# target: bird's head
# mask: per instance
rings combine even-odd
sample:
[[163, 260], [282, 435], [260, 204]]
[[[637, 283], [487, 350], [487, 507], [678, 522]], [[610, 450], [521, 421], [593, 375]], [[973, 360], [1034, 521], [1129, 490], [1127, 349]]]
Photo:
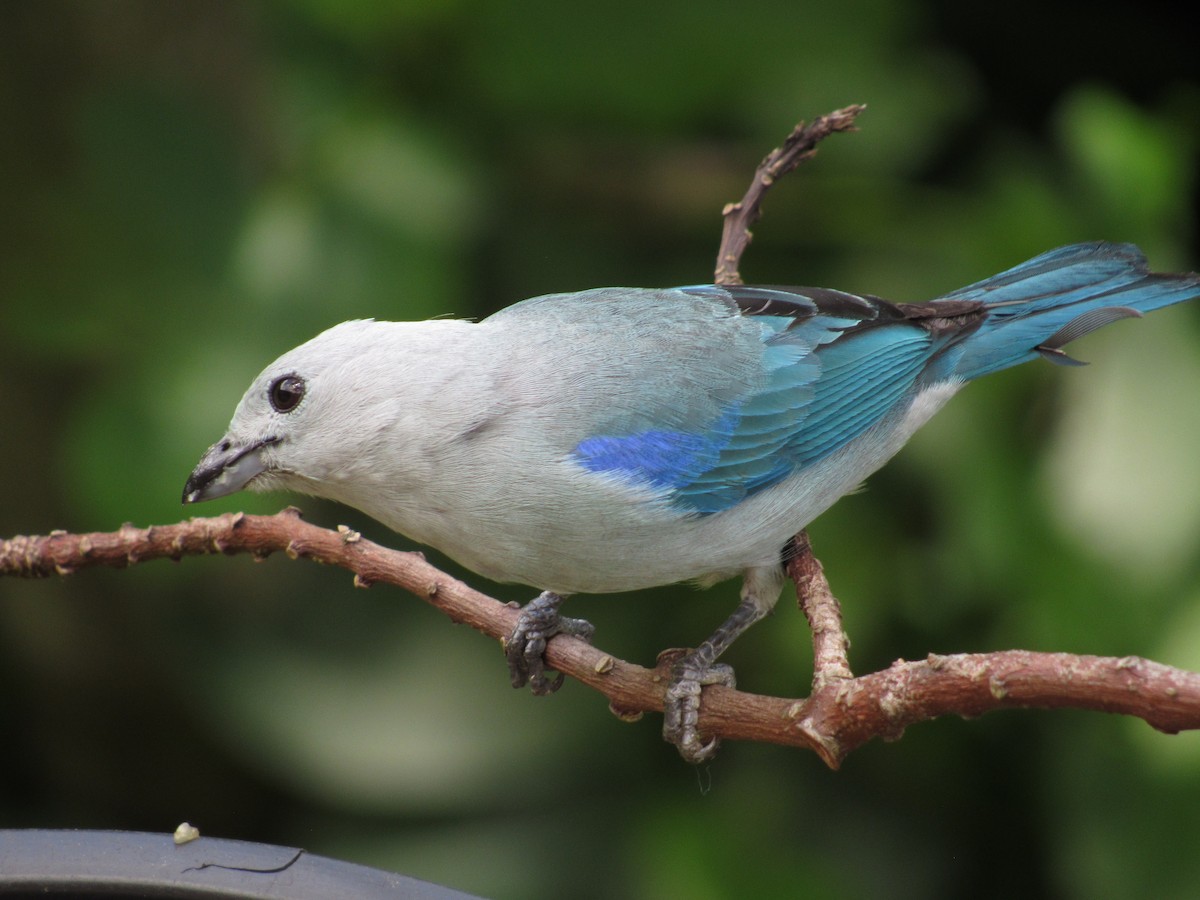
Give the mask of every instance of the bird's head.
[[340, 486], [368, 484], [380, 471], [372, 457], [387, 440], [394, 453], [403, 453], [403, 442], [392, 439], [412, 419], [411, 403], [422, 396], [435, 366], [429, 365], [435, 347], [444, 357], [446, 346], [437, 342], [448, 327], [469, 324], [453, 321], [400, 323], [359, 320], [339, 324], [275, 360], [255, 379], [239, 403], [225, 435], [208, 449], [186, 482], [182, 500], [187, 503], [219, 498], [245, 488], [256, 491], [284, 489], [342, 500]]
[[245, 488], [260, 490], [289, 486], [290, 480], [318, 475], [330, 450], [327, 427], [323, 423], [329, 416], [330, 398], [344, 392], [356, 375], [347, 366], [350, 349], [361, 341], [370, 322], [346, 322], [279, 357], [257, 376], [238, 405], [225, 435], [207, 450], [186, 482], [182, 500], [187, 503], [219, 498]]

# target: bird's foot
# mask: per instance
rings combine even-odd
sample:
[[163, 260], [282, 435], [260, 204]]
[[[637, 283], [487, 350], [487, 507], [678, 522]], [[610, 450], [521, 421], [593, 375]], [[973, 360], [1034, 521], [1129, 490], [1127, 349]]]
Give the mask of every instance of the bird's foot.
[[547, 678], [544, 654], [548, 640], [556, 634], [569, 634], [590, 642], [595, 629], [587, 620], [563, 617], [557, 612], [564, 598], [547, 590], [523, 607], [516, 627], [503, 644], [513, 688], [519, 688], [528, 683], [534, 695], [545, 695], [555, 692], [562, 685], [564, 677], [560, 672], [554, 679]]
[[663, 736], [666, 741], [674, 744], [685, 761], [695, 764], [706, 762], [714, 756], [719, 745], [719, 739], [702, 740], [697, 728], [702, 688], [713, 683], [734, 688], [736, 681], [733, 669], [728, 665], [710, 662], [699, 651], [690, 651], [671, 667], [671, 677], [664, 696], [664, 715]]

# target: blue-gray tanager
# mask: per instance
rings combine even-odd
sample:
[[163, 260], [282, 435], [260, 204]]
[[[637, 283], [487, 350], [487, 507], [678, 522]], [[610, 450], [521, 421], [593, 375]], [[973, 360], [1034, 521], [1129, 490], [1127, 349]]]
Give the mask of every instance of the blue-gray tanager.
[[780, 554], [794, 535], [883, 464], [968, 380], [1039, 357], [1070, 364], [1063, 345], [1106, 324], [1200, 296], [1200, 274], [1150, 274], [1140, 250], [1130, 245], [1091, 243], [1060, 248], [931, 302], [904, 305], [827, 289], [705, 285], [665, 290], [609, 288], [528, 299], [480, 321], [343, 322], [282, 356], [260, 374], [238, 405], [226, 435], [208, 450], [186, 483], [184, 501], [194, 502], [238, 491], [284, 489], [341, 501], [496, 581], [525, 583], [546, 592], [528, 605], [506, 648], [514, 684], [546, 694], [562, 681], [547, 679], [541, 654], [547, 638], [560, 631], [590, 635], [588, 623], [557, 616], [560, 599], [567, 594], [628, 591], [688, 580], [708, 584], [742, 573], [741, 603], [714, 635], [676, 664], [666, 696], [665, 736], [692, 762], [706, 759], [716, 746], [696, 733], [701, 684], [733, 682], [731, 670], [714, 662], [739, 634], [773, 608], [785, 579]]

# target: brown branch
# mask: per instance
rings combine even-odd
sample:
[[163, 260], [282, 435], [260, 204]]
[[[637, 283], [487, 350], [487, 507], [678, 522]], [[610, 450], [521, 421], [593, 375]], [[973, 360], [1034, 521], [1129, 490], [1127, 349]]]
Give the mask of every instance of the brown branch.
[[[1015, 651], [933, 657], [913, 662], [899, 661], [887, 670], [853, 679], [848, 673], [824, 679], [806, 700], [771, 697], [715, 686], [704, 691], [700, 727], [706, 735], [810, 748], [835, 769], [850, 752], [875, 737], [897, 738], [908, 725], [951, 714], [973, 717], [997, 709], [1032, 707], [1089, 709], [1138, 716], [1159, 730], [1170, 732], [1200, 728], [1200, 675], [1132, 657], [1122, 659]], [[361, 588], [381, 583], [403, 587], [459, 623], [465, 623], [498, 642], [513, 630], [519, 610], [476, 591], [425, 562], [420, 554], [387, 549], [342, 526], [336, 532], [305, 523], [294, 508], [269, 517], [237, 513], [142, 529], [127, 525], [115, 532], [77, 535], [63, 532], [0, 541], [0, 575], [27, 577], [65, 575], [90, 567], [122, 567], [152, 560], [214, 554], [248, 554], [260, 560], [276, 552], [348, 569]], [[560, 636], [548, 642], [548, 664], [601, 692], [624, 718], [661, 710], [667, 671], [624, 662], [576, 638]], [[818, 657], [845, 661], [842, 631], [817, 618], [813, 624]], [[800, 575], [803, 581], [829, 593], [818, 568]], [[826, 673], [845, 663], [829, 662]]]
[[787, 566], [789, 575], [795, 583], [798, 603], [809, 624], [813, 639], [814, 661], [813, 690], [815, 694], [830, 684], [852, 678], [853, 674], [848, 661], [849, 640], [843, 628], [840, 605], [833, 594], [821, 564], [814, 554], [806, 530], [792, 540], [792, 551]]
[[834, 132], [856, 131], [854, 123], [858, 115], [866, 109], [865, 105], [852, 105], [816, 118], [810, 123], [800, 122], [781, 146], [770, 153], [759, 166], [746, 193], [741, 201], [727, 204], [723, 211], [724, 222], [714, 279], [716, 284], [742, 284], [739, 270], [741, 257], [752, 239], [751, 228], [761, 215], [761, 207], [765, 194], [776, 181], [816, 154], [816, 145]]

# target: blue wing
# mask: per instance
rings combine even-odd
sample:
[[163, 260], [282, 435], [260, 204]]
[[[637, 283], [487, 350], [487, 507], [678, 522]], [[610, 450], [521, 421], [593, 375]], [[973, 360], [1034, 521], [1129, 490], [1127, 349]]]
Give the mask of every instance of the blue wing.
[[721, 511], [835, 451], [871, 427], [911, 391], [942, 342], [928, 329], [907, 319], [896, 305], [830, 290], [738, 287], [683, 288], [684, 293], [732, 302], [760, 327], [762, 386], [729, 404], [715, 420], [696, 432], [656, 429], [624, 435], [601, 435], [582, 441], [575, 450], [575, 459], [590, 470], [616, 475], [664, 492], [680, 510], [707, 515]]
[[1144, 255], [1133, 245], [1092, 243], [1058, 248], [994, 276], [925, 304], [892, 304], [879, 299], [814, 288], [695, 287], [676, 292], [732, 307], [759, 327], [760, 381], [755, 389], [731, 400], [711, 421], [694, 430], [640, 430], [633, 433], [592, 437], [578, 444], [574, 456], [583, 466], [661, 490], [678, 509], [695, 514], [716, 513], [841, 449], [912, 397], [918, 388], [947, 379], [968, 380], [1042, 356], [1056, 362], [1072, 363], [1062, 346], [1112, 322], [1200, 296], [1200, 275], [1150, 273]]

